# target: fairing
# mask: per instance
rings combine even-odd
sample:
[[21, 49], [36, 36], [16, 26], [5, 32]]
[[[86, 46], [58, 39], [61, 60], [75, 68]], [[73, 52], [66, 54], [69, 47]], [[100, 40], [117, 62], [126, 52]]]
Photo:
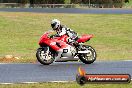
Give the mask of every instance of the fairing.
[[89, 35], [85, 34], [87, 35], [82, 35], [77, 41], [77, 42], [82, 43], [83, 43], [89, 40], [93, 37], [93, 35]]
[[[51, 47], [52, 49], [56, 50], [56, 51], [64, 48], [68, 46], [66, 42], [66, 40], [68, 36], [64, 35], [60, 37], [50, 38], [48, 37], [49, 33], [46, 33], [42, 35], [39, 41], [39, 45], [42, 46], [47, 45]], [[58, 45], [59, 45], [59, 46], [58, 47]], [[61, 47], [60, 48], [60, 46], [61, 46]]]
[[[51, 33], [48, 32], [44, 34], [43, 34], [40, 39], [39, 44], [41, 46], [48, 45], [49, 46], [56, 51], [58, 51], [58, 50], [66, 48], [68, 46], [67, 41], [68, 36], [66, 35], [61, 36], [61, 37], [50, 38], [47, 36]], [[91, 40], [89, 39], [93, 37], [93, 35], [82, 35], [77, 41], [77, 42], [82, 43], [87, 42], [85, 41]]]

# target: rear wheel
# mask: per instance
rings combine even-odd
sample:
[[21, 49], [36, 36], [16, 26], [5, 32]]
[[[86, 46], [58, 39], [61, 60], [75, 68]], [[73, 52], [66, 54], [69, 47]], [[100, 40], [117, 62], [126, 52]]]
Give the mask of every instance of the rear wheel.
[[93, 50], [95, 49], [88, 45], [83, 45], [82, 47], [82, 51], [88, 51], [88, 53], [83, 53], [78, 55], [79, 59], [84, 63], [86, 64], [90, 64], [94, 62], [96, 59], [97, 55], [95, 50]]
[[48, 65], [52, 63], [53, 63], [54, 59], [54, 55], [52, 51], [50, 51], [49, 47], [44, 47], [42, 48], [38, 48], [38, 49], [36, 53], [37, 60], [42, 64], [44, 65]]

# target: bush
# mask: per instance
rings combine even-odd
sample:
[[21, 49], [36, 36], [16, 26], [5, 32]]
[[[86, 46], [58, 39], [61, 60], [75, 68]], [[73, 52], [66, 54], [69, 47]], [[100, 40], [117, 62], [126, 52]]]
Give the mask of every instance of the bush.
[[[90, 3], [93, 4], [100, 4], [104, 7], [107, 8], [105, 7], [110, 7], [108, 8], [113, 7], [113, 5], [116, 7], [120, 8], [121, 7], [122, 7], [125, 1], [126, 0], [90, 0]], [[89, 2], [89, 0], [71, 0], [71, 3], [75, 3], [84, 4], [88, 4]]]
[[[20, 3], [24, 4], [28, 3], [33, 4], [71, 4], [69, 3], [73, 4], [71, 3], [76, 4], [88, 4], [89, 2], [89, 0], [3, 0], [4, 3]], [[99, 4], [103, 6], [104, 7], [113, 7], [113, 5], [116, 7], [122, 7], [124, 3], [125, 2], [130, 0], [90, 0], [90, 3], [93, 4]]]
[[31, 3], [31, 1], [35, 4], [64, 4], [65, 0], [30, 0]]
[[24, 4], [29, 2], [29, 0], [4, 0], [0, 2], [7, 3], [23, 3]]

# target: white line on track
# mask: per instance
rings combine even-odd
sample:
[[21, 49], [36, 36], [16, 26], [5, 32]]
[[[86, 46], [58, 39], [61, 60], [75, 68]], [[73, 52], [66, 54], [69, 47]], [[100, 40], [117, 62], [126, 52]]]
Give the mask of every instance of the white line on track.
[[132, 61], [132, 60], [122, 60], [125, 61]]
[[[0, 63], [1, 64], [36, 64], [40, 62], [35, 62], [37, 63]], [[103, 60], [99, 60], [94, 62], [114, 62], [113, 60], [107, 61]], [[120, 61], [130, 61], [131, 63], [132, 60], [117, 60]], [[73, 63], [79, 63], [77, 62], [72, 62]], [[60, 62], [58, 63], [62, 63], [64, 62]], [[66, 62], [66, 63], [70, 63], [70, 62]], [[59, 62], [54, 62], [57, 63]], [[118, 61], [114, 61], [116, 62]]]
[[0, 85], [4, 85], [17, 84], [30, 84], [43, 83], [64, 83], [73, 82], [77, 82], [75, 81], [49, 81], [47, 82], [26, 82], [14, 83], [0, 83]]
[[[6, 85], [19, 84], [31, 84], [44, 83], [66, 83], [73, 82], [77, 82], [75, 81], [50, 81], [48, 82], [26, 82], [14, 83], [0, 83], [0, 85]], [[132, 79], [131, 80], [132, 82]]]

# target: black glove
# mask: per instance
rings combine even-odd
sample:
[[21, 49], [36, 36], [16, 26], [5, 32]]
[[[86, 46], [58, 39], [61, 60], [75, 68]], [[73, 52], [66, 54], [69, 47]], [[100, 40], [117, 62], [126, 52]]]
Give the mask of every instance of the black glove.
[[51, 35], [50, 38], [59, 37], [59, 35], [55, 34], [56, 35]]

